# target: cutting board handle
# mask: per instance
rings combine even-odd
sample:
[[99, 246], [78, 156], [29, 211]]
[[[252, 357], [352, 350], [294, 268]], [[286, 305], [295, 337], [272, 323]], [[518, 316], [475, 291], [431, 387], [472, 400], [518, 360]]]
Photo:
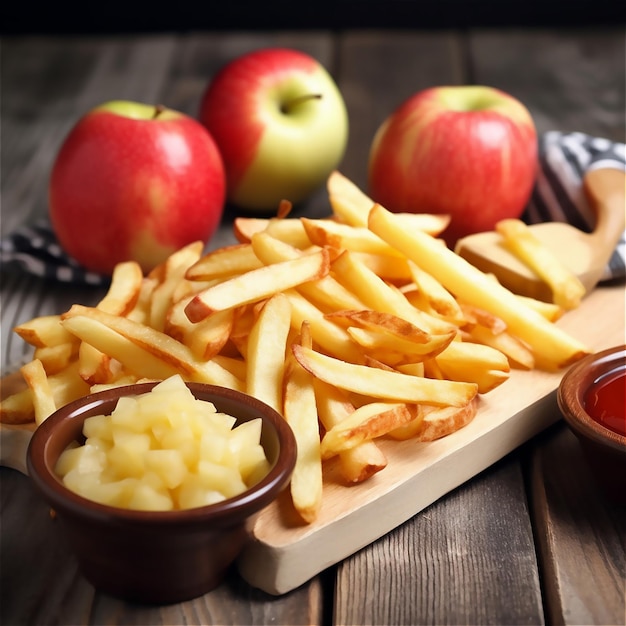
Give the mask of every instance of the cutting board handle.
[[584, 189], [588, 200], [596, 215], [596, 225], [590, 236], [593, 241], [593, 254], [604, 259], [604, 264], [608, 261], [625, 228], [626, 216], [626, 172], [616, 168], [599, 168], [588, 172], [584, 178]]

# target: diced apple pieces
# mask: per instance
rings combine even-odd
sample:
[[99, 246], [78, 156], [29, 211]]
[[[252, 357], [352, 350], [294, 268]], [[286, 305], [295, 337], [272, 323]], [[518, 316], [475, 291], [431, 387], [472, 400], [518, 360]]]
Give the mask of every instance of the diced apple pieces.
[[197, 400], [186, 386], [180, 376], [176, 375], [160, 383], [147, 394], [122, 398], [110, 415], [96, 415], [86, 419], [83, 430], [86, 440], [84, 445], [74, 444], [64, 451], [57, 462], [56, 470], [68, 488], [91, 500], [119, 507], [153, 511], [189, 508], [208, 505], [238, 495], [262, 479], [271, 469], [261, 442], [261, 418], [237, 424], [234, 417], [217, 411], [213, 403]]

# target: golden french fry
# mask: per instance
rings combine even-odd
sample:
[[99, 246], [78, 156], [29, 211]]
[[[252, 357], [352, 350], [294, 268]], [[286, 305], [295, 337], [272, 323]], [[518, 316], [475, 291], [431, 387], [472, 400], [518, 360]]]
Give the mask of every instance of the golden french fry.
[[402, 255], [374, 234], [366, 227], [356, 227], [329, 219], [311, 219], [303, 217], [300, 218], [308, 237], [312, 243], [321, 247], [327, 246], [339, 249], [376, 254], [383, 254], [402, 258]]
[[474, 399], [466, 405], [462, 407], [424, 407], [424, 412], [421, 429], [415, 436], [416, 440], [422, 442], [433, 441], [449, 435], [457, 431], [472, 421], [476, 414], [478, 407], [478, 401]]
[[435, 279], [428, 273], [422, 269], [414, 262], [409, 260], [407, 262], [413, 281], [417, 288], [419, 294], [424, 297], [429, 308], [433, 313], [439, 315], [445, 319], [459, 325], [465, 321], [464, 313], [456, 298]]
[[35, 421], [35, 412], [33, 404], [33, 398], [30, 388], [26, 388], [9, 395], [0, 402], [0, 423], [11, 424], [27, 424]]
[[436, 334], [430, 335], [430, 340], [426, 342], [421, 341], [417, 342], [391, 333], [355, 327], [349, 327], [347, 331], [354, 341], [381, 361], [390, 365], [420, 362], [428, 358], [433, 358], [446, 348], [453, 340], [455, 336], [454, 332], [446, 334]]
[[164, 379], [178, 372], [186, 381], [206, 382], [241, 390], [244, 384], [221, 367], [214, 360], [204, 361], [197, 359], [190, 348], [158, 330], [122, 317], [113, 316], [97, 309], [74, 304], [63, 316], [63, 325], [71, 332], [87, 343], [117, 359], [126, 369], [140, 377]]
[[421, 432], [424, 426], [424, 415], [426, 411], [422, 405], [415, 405], [416, 417], [406, 423], [396, 427], [390, 430], [387, 435], [396, 440], [406, 440], [414, 438]]
[[537, 358], [541, 360], [546, 368], [564, 368], [589, 353], [589, 348], [557, 326], [549, 322], [535, 310], [524, 306], [516, 296], [429, 235], [419, 231], [407, 231], [394, 215], [378, 204], [369, 213], [369, 227], [377, 234], [399, 250], [433, 276], [459, 299], [487, 310], [504, 320], [510, 332], [528, 344]]
[[144, 277], [140, 289], [138, 298], [136, 303], [132, 310], [126, 315], [127, 318], [140, 323], [148, 323], [149, 319], [152, 293], [158, 284], [157, 278]]
[[79, 367], [79, 376], [89, 385], [109, 383], [114, 377], [119, 368], [117, 363], [108, 355], [87, 343], [82, 342], [79, 349], [78, 359]]
[[259, 268], [263, 265], [256, 256], [253, 249], [249, 243], [240, 243], [218, 248], [206, 254], [187, 269], [185, 276], [186, 280], [199, 281], [208, 281], [233, 276]]
[[524, 343], [506, 331], [494, 333], [491, 329], [478, 325], [469, 330], [469, 335], [474, 341], [491, 347], [506, 355], [510, 362], [514, 365], [523, 369], [529, 370], [534, 368], [535, 362], [532, 352]]
[[140, 295], [143, 279], [143, 273], [139, 264], [133, 261], [117, 263], [112, 273], [111, 280], [107, 293], [96, 306], [100, 309], [116, 315], [125, 316], [135, 307]]
[[291, 304], [292, 316], [292, 327], [299, 329], [304, 321], [308, 322], [313, 339], [323, 349], [336, 357], [350, 361], [360, 361], [362, 352], [352, 340], [346, 330], [328, 320], [322, 311], [296, 290], [290, 290], [285, 292]]
[[149, 316], [148, 323], [153, 329], [162, 331], [164, 328], [168, 310], [173, 301], [173, 295], [185, 281], [185, 275], [190, 266], [197, 262], [202, 252], [203, 246], [202, 242], [197, 241], [180, 249], [168, 257], [157, 269], [153, 270], [152, 276], [158, 276], [159, 282], [152, 291], [149, 308]]
[[477, 393], [477, 385], [473, 383], [419, 378], [399, 372], [385, 370], [347, 362], [331, 357], [301, 346], [293, 345], [292, 350], [299, 363], [314, 376], [343, 389], [366, 396], [384, 399], [391, 402], [422, 403], [439, 406], [443, 405], [460, 406], [467, 404]]
[[[362, 304], [358, 298], [329, 274], [317, 280], [301, 284], [297, 288], [304, 296], [313, 301], [329, 308], [362, 308]], [[304, 253], [293, 246], [274, 237], [265, 231], [264, 233], [255, 234], [252, 240], [252, 245], [256, 254], [261, 261], [267, 265], [300, 258]]]
[[34, 318], [17, 326], [13, 330], [27, 343], [36, 347], [53, 347], [65, 343], [76, 343], [77, 341], [61, 324], [61, 315], [48, 315]]
[[439, 333], [456, 330], [456, 326], [427, 314], [415, 308], [401, 292], [384, 281], [363, 264], [358, 261], [349, 251], [344, 251], [332, 264], [332, 269], [337, 279], [356, 295], [370, 309], [393, 314], [404, 319], [425, 331]]
[[498, 386], [509, 378], [510, 366], [507, 356], [496, 349], [486, 345], [462, 341], [456, 341], [451, 343], [435, 357], [437, 363], [444, 377], [449, 380], [453, 380], [476, 383], [478, 387], [478, 392], [484, 394]]
[[494, 334], [498, 334], [507, 331], [507, 324], [500, 318], [488, 311], [480, 307], [461, 302], [460, 306], [465, 317], [466, 322], [463, 328], [470, 328], [477, 325], [487, 328]]
[[515, 294], [522, 304], [537, 311], [541, 315], [551, 322], [556, 322], [563, 316], [564, 312], [563, 308], [553, 303], [549, 303], [529, 297]]
[[320, 250], [313, 253], [304, 255], [298, 258], [266, 266], [227, 280], [201, 292], [192, 299], [185, 309], [186, 313], [191, 321], [197, 322], [203, 319], [215, 311], [231, 308], [263, 299], [306, 282], [319, 279], [327, 275], [330, 269], [330, 262], [329, 253], [325, 250]]
[[503, 237], [504, 245], [543, 280], [551, 288], [554, 303], [566, 310], [570, 310], [578, 307], [586, 292], [585, 288], [581, 281], [553, 255], [552, 251], [548, 248], [536, 237], [525, 223], [518, 219], [507, 219], [499, 221], [494, 228]]
[[246, 392], [261, 400], [282, 414], [282, 392], [284, 369], [287, 346], [287, 339], [291, 325], [291, 306], [288, 298], [282, 292], [273, 296], [265, 303], [254, 324], [249, 335], [247, 347], [247, 353]]
[[384, 280], [395, 283], [406, 283], [413, 279], [405, 257], [370, 253], [364, 252], [352, 251], [351, 254], [356, 260], [364, 265], [375, 274]]
[[318, 416], [314, 389], [310, 375], [296, 361], [293, 357], [289, 356], [286, 363], [283, 405], [284, 415], [294, 434], [297, 446], [297, 456], [290, 486], [292, 500], [295, 508], [303, 519], [309, 523], [315, 520], [321, 508], [323, 488]]
[[32, 357], [41, 361], [48, 376], [58, 372], [67, 367], [76, 357], [79, 346], [77, 342], [69, 342], [51, 346], [44, 346], [35, 349]]
[[[332, 209], [335, 216], [341, 221], [356, 227], [362, 227], [367, 226], [368, 214], [375, 202], [356, 185], [338, 171], [333, 171], [327, 180], [327, 188]], [[437, 235], [443, 232], [450, 222], [450, 215], [420, 214], [405, 214], [397, 214], [408, 229], [418, 229], [433, 235]]]
[[187, 304], [195, 296], [189, 295], [174, 303], [168, 311], [164, 329], [165, 333], [189, 347], [197, 358], [204, 360], [209, 360], [219, 353], [227, 343], [233, 330], [236, 310], [232, 309], [216, 312], [198, 323], [191, 323], [184, 311]]
[[237, 240], [241, 243], [247, 243], [251, 242], [253, 235], [263, 231], [279, 240], [289, 244], [297, 248], [302, 249], [309, 247], [311, 243], [302, 224], [299, 219], [283, 218], [267, 218], [237, 217], [234, 221], [234, 233]]
[[42, 363], [38, 359], [34, 359], [23, 366], [20, 369], [26, 383], [31, 392], [35, 419], [36, 424], [39, 425], [50, 415], [56, 411], [57, 407], [48, 380], [48, 378]]
[[321, 442], [321, 453], [323, 459], [328, 459], [344, 450], [352, 448], [366, 441], [371, 440], [386, 434], [393, 429], [403, 426], [416, 418], [418, 413], [417, 406], [412, 404], [383, 402], [373, 402], [359, 407], [348, 417], [326, 432]]
[[[363, 442], [348, 449], [339, 451], [340, 471], [347, 483], [356, 483], [364, 481], [387, 466], [387, 459], [376, 443], [372, 440]], [[355, 407], [348, 399], [344, 391], [315, 377], [313, 383], [319, 420], [326, 432], [354, 413]]]

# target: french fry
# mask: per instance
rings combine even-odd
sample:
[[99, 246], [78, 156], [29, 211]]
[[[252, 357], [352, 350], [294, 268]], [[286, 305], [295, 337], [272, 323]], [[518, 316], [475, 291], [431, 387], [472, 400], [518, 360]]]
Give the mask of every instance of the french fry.
[[550, 323], [534, 309], [522, 305], [516, 296], [429, 235], [419, 231], [408, 232], [394, 216], [380, 205], [375, 205], [369, 215], [369, 227], [376, 233], [436, 278], [441, 284], [458, 298], [476, 306], [484, 308], [504, 320], [509, 331], [529, 345], [536, 357], [544, 363], [546, 368], [559, 369], [567, 366], [589, 353], [589, 348], [556, 325]]
[[235, 236], [240, 243], [247, 243], [251, 242], [253, 235], [259, 232], [265, 232], [275, 238], [300, 249], [308, 248], [311, 244], [303, 225], [299, 219], [287, 218], [267, 218], [237, 217], [234, 221], [234, 230]]
[[185, 307], [194, 296], [189, 295], [171, 305], [168, 312], [165, 324], [164, 332], [173, 338], [188, 346], [197, 358], [204, 360], [209, 360], [219, 354], [229, 340], [235, 321], [236, 309], [230, 309], [216, 312], [197, 323], [190, 322], [185, 312]]
[[478, 407], [478, 402], [476, 398], [462, 407], [424, 407], [424, 413], [420, 430], [415, 436], [416, 441], [423, 442], [433, 441], [444, 437], [458, 431], [470, 422], [475, 417]]
[[271, 297], [263, 306], [249, 334], [247, 349], [248, 353], [246, 377], [246, 392], [261, 400], [282, 414], [282, 388], [287, 345], [287, 339], [291, 325], [291, 306], [288, 298], [282, 292]]
[[374, 402], [359, 407], [348, 417], [337, 424], [324, 435], [321, 444], [321, 454], [323, 459], [327, 459], [343, 451], [354, 447], [362, 443], [384, 435], [396, 428], [403, 426], [417, 418], [418, 412], [417, 406], [413, 404], [382, 402]]
[[[395, 427], [386, 434], [393, 439], [402, 441], [416, 438], [423, 429], [424, 427], [424, 417], [426, 410], [423, 405], [414, 405], [416, 412], [416, 416], [406, 423]], [[430, 409], [433, 407], [428, 407], [426, 408]]]
[[393, 314], [403, 318], [418, 327], [430, 332], [448, 332], [456, 329], [453, 325], [420, 311], [413, 306], [399, 290], [393, 288], [356, 259], [349, 251], [344, 251], [332, 264], [332, 269], [337, 279], [355, 294], [368, 308]]
[[32, 394], [35, 421], [38, 426], [50, 415], [56, 411], [57, 406], [54, 399], [43, 364], [38, 359], [34, 359], [23, 366], [20, 369], [26, 383]]
[[88, 343], [82, 342], [79, 349], [78, 361], [79, 365], [79, 376], [89, 385], [109, 383], [115, 376], [116, 370], [116, 362], [108, 355]]
[[180, 249], [168, 257], [166, 261], [153, 271], [152, 275], [158, 277], [159, 282], [152, 291], [150, 303], [148, 324], [154, 329], [162, 332], [164, 328], [168, 310], [173, 301], [173, 294], [184, 280], [187, 270], [198, 261], [202, 252], [203, 245], [201, 241], [196, 241]]
[[205, 382], [241, 390], [244, 384], [226, 371], [214, 361], [202, 361], [196, 358], [190, 348], [161, 332], [123, 317], [113, 316], [94, 308], [90, 308], [75, 304], [63, 316], [63, 325], [71, 332], [87, 343], [117, 359], [125, 368], [139, 376], [157, 379], [164, 379], [178, 372], [187, 381]]
[[203, 256], [187, 269], [185, 278], [194, 281], [209, 281], [241, 274], [261, 267], [262, 263], [258, 259], [249, 243], [240, 243], [216, 249]]
[[428, 273], [423, 270], [415, 263], [409, 260], [407, 262], [413, 281], [416, 286], [418, 291], [425, 299], [430, 311], [455, 324], [460, 325], [464, 323], [465, 319], [464, 313], [459, 303], [453, 295]]
[[470, 342], [457, 341], [451, 343], [435, 357], [435, 359], [445, 379], [476, 383], [478, 387], [478, 393], [483, 394], [487, 393], [507, 380], [509, 376], [510, 366], [508, 359], [505, 354], [489, 346]]
[[[340, 472], [347, 483], [356, 483], [363, 482], [387, 466], [387, 459], [374, 440], [369, 440], [339, 452]], [[344, 391], [315, 377], [313, 383], [319, 420], [326, 431], [330, 430], [353, 413], [356, 407], [348, 400]]]
[[327, 319], [322, 311], [296, 290], [290, 290], [285, 292], [291, 304], [292, 316], [292, 327], [298, 329], [304, 321], [308, 322], [314, 341], [324, 350], [332, 355], [345, 360], [359, 362], [362, 357], [361, 351], [355, 344], [345, 330]]
[[17, 326], [13, 329], [15, 333], [21, 337], [27, 343], [36, 347], [53, 347], [65, 343], [76, 343], [76, 339], [61, 325], [61, 315], [48, 315], [34, 318]]
[[[319, 279], [298, 285], [297, 289], [307, 298], [331, 309], [338, 308], [362, 308], [363, 306], [359, 299], [349, 290], [342, 285], [332, 276], [327, 275]], [[295, 247], [276, 238], [267, 232], [254, 234], [252, 241], [252, 246], [258, 258], [267, 265], [300, 258], [304, 253]]]
[[201, 292], [192, 299], [185, 309], [187, 315], [192, 322], [197, 322], [203, 319], [215, 311], [230, 308], [257, 301], [309, 281], [320, 279], [327, 275], [330, 269], [330, 262], [329, 253], [325, 250], [320, 250], [313, 253], [304, 255], [299, 258], [263, 267], [229, 279]]
[[400, 372], [388, 371], [343, 361], [320, 353], [302, 346], [294, 345], [292, 349], [299, 364], [313, 375], [336, 386], [364, 396], [383, 398], [389, 401], [412, 403], [423, 403], [438, 406], [463, 406], [477, 394], [477, 384], [415, 377]]
[[26, 424], [35, 422], [35, 411], [33, 403], [33, 395], [30, 388], [27, 388], [16, 392], [2, 399], [0, 403], [0, 423], [16, 425], [19, 424]]
[[347, 250], [393, 256], [402, 258], [402, 255], [388, 244], [375, 235], [366, 227], [356, 227], [329, 219], [310, 219], [302, 216], [301, 220], [308, 237], [312, 243], [321, 247], [332, 247], [341, 250]]
[[75, 342], [67, 342], [52, 346], [45, 346], [34, 349], [33, 358], [38, 359], [43, 365], [48, 376], [63, 370], [76, 358], [79, 345]]
[[[375, 202], [353, 182], [338, 171], [333, 171], [327, 180], [327, 189], [331, 206], [334, 214], [341, 222], [357, 227], [367, 227], [368, 217], [369, 212]], [[443, 232], [450, 222], [450, 216], [446, 215], [424, 214], [398, 214], [408, 229], [419, 229], [434, 236]]]
[[311, 377], [292, 356], [288, 356], [285, 368], [284, 399], [283, 399], [284, 415], [294, 434], [297, 446], [297, 456], [290, 487], [294, 507], [305, 521], [310, 523], [316, 519], [322, 504], [323, 482], [318, 419], [315, 395]]
[[143, 278], [143, 273], [139, 264], [133, 261], [117, 263], [112, 273], [110, 285], [106, 294], [97, 305], [98, 308], [114, 315], [126, 316], [136, 305], [140, 295]]
[[506, 331], [494, 333], [491, 329], [478, 324], [469, 330], [469, 335], [475, 342], [489, 346], [505, 354], [513, 366], [528, 370], [533, 369], [535, 365], [535, 361], [531, 350], [521, 341]]
[[364, 265], [375, 274], [384, 280], [394, 283], [404, 284], [413, 279], [406, 258], [399, 256], [395, 256], [362, 252], [352, 251], [353, 258]]
[[391, 333], [355, 327], [349, 327], [347, 331], [354, 341], [366, 350], [371, 355], [384, 363], [391, 365], [420, 362], [428, 358], [433, 358], [446, 348], [455, 337], [455, 333], [429, 335], [431, 339], [426, 343], [413, 341]]
[[544, 281], [552, 291], [554, 303], [567, 311], [578, 307], [586, 292], [584, 285], [570, 270], [566, 268], [540, 240], [535, 237], [529, 227], [522, 221], [518, 219], [506, 219], [498, 222], [495, 226], [495, 230], [503, 237], [504, 245]]

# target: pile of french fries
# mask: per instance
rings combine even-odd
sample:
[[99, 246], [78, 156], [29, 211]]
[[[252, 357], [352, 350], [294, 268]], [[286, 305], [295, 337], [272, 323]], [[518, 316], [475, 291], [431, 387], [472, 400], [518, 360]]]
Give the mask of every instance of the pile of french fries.
[[203, 254], [201, 242], [185, 246], [144, 277], [136, 262], [118, 264], [106, 295], [94, 308], [76, 304], [63, 314], [36, 318], [15, 328], [17, 335], [34, 347], [33, 359], [20, 369], [28, 388], [1, 401], [0, 422], [41, 424], [55, 409], [78, 397], [109, 387], [181, 375], [183, 379], [220, 385], [246, 392], [276, 408], [292, 427], [298, 446], [298, 457], [290, 488], [294, 507], [306, 523], [316, 520], [323, 500], [323, 462], [336, 456], [346, 483], [363, 482], [388, 464], [377, 440], [381, 437], [430, 441], [457, 431], [475, 416], [478, 394], [485, 394], [506, 381], [512, 368], [561, 369], [588, 353], [588, 349], [554, 323], [564, 311], [560, 306], [514, 295], [446, 247], [438, 237], [448, 224], [447, 216], [395, 214], [376, 204], [344, 175], [334, 171], [327, 183], [331, 212], [327, 219], [289, 218], [289, 203], [284, 203], [275, 218], [238, 217], [234, 225], [238, 243]]

